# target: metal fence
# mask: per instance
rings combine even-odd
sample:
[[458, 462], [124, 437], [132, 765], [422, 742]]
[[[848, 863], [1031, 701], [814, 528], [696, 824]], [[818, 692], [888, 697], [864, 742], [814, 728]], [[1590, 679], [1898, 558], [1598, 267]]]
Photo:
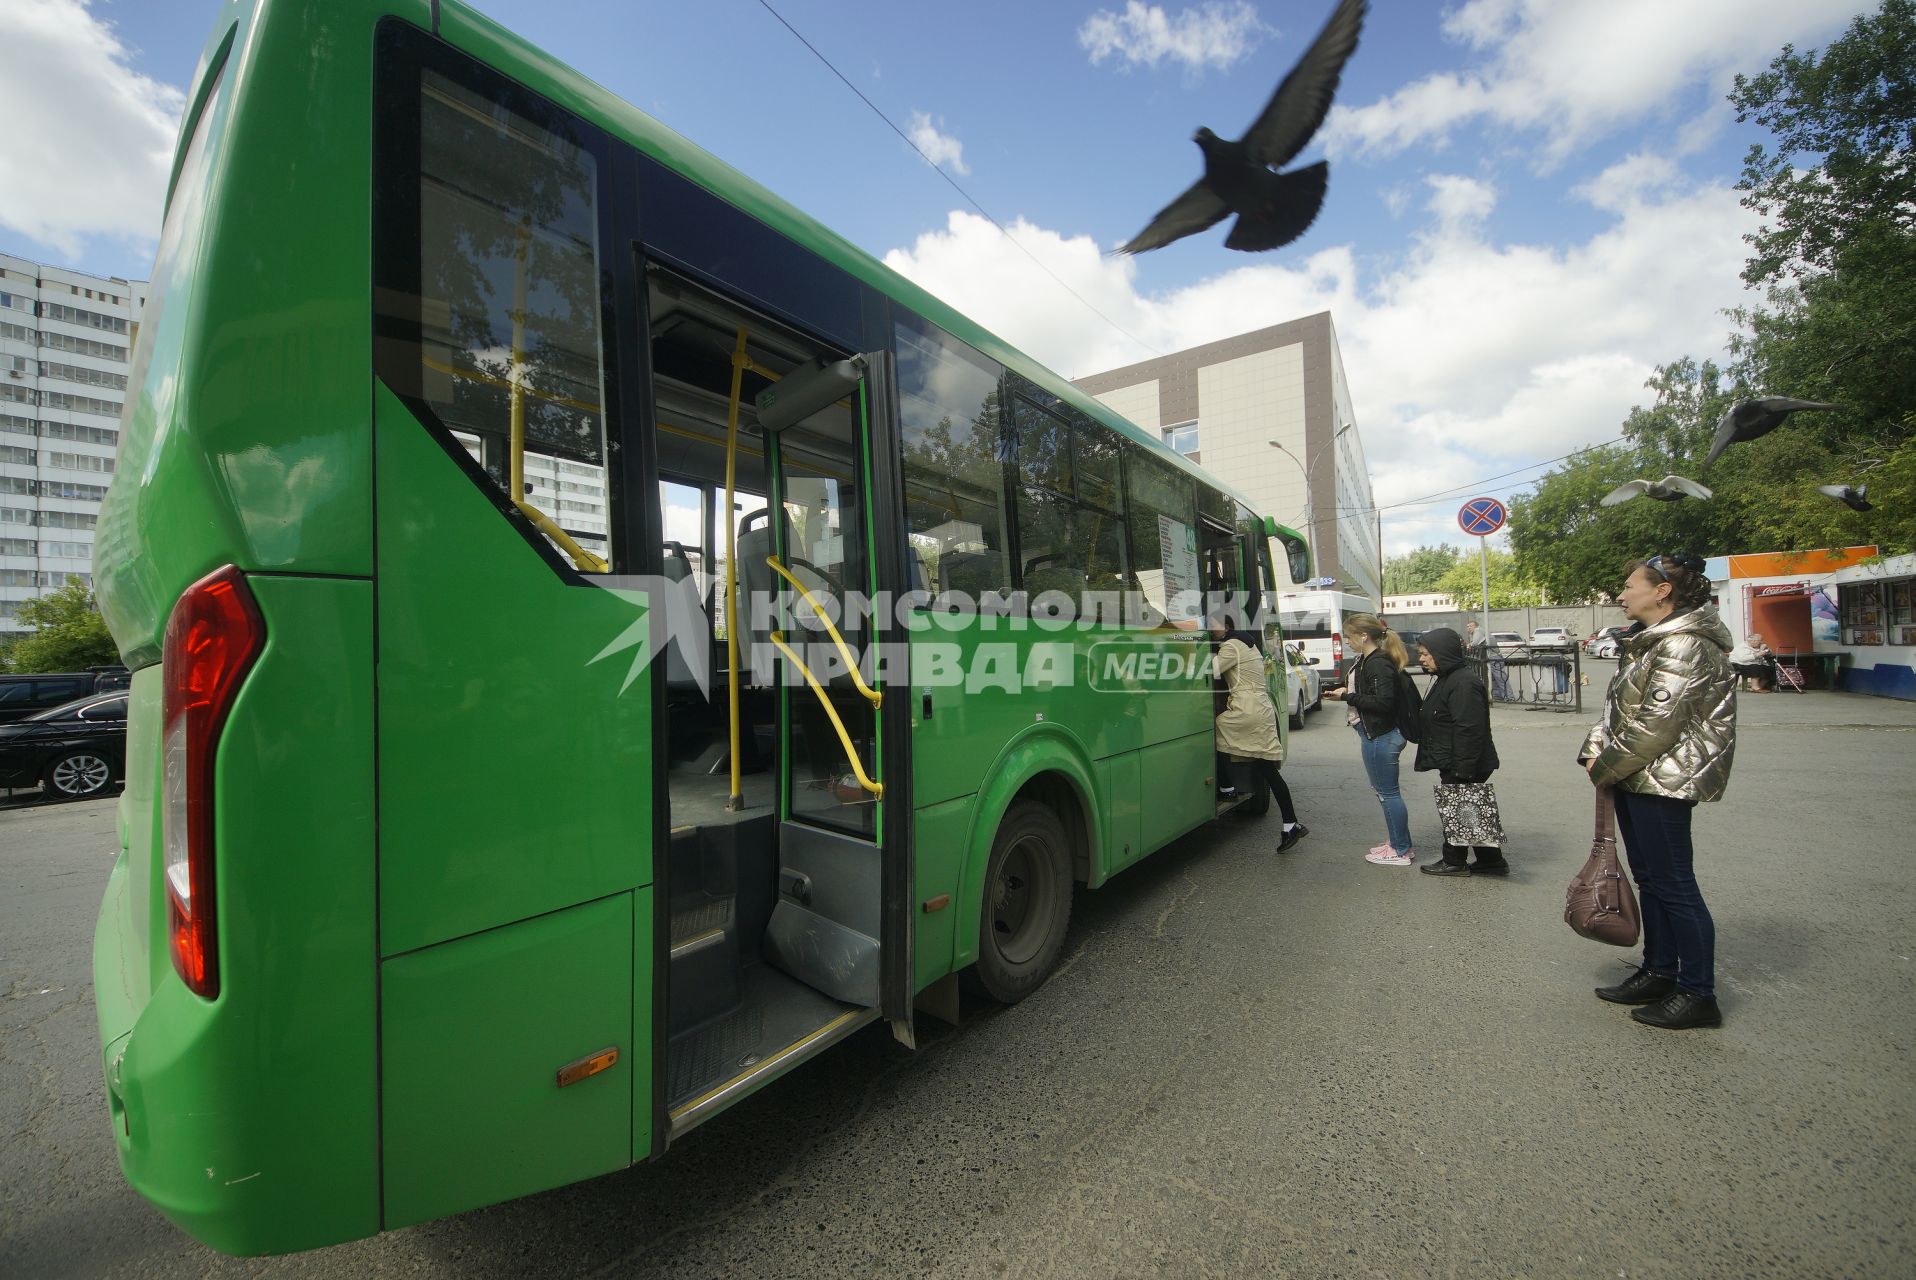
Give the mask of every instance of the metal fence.
[[1490, 650], [1486, 655], [1470, 657], [1488, 689], [1492, 703], [1561, 712], [1582, 712], [1584, 679], [1581, 645], [1563, 649], [1541, 649]]

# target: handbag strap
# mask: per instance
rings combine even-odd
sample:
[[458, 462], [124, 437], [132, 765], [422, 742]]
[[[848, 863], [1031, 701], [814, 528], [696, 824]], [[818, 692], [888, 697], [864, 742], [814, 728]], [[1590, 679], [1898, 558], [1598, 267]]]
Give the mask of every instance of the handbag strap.
[[1614, 796], [1612, 787], [1606, 785], [1596, 787], [1595, 814], [1595, 829], [1594, 840], [1599, 842], [1608, 841], [1614, 844]]

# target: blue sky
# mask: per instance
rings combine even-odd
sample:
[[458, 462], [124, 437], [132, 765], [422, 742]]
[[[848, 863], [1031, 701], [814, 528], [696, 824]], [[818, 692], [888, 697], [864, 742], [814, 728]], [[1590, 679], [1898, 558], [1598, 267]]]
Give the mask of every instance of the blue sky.
[[[1314, 227], [1290, 247], [1254, 257], [1223, 250], [1219, 230], [1131, 260], [1107, 255], [1198, 175], [1195, 126], [1237, 136], [1329, 15], [1333, 0], [1223, 0], [1194, 4], [1091, 0], [927, 6], [860, 0], [773, 0], [774, 7], [900, 128], [917, 130], [944, 169], [1018, 239], [1009, 245], [755, 0], [479, 0], [475, 7], [619, 93], [1071, 377], [1328, 308], [1333, 311], [1391, 551], [1457, 535], [1454, 509], [1474, 483], [1615, 435], [1656, 362], [1720, 353], [1729, 325], [1721, 309], [1750, 301], [1737, 279], [1750, 222], [1731, 189], [1755, 130], [1737, 125], [1723, 98], [1734, 72], [1759, 72], [1785, 43], [1817, 48], [1872, 5], [1853, 0], [1376, 0], [1330, 121], [1303, 160], [1331, 159], [1330, 196]], [[14, 31], [0, 43], [0, 114], [35, 122], [0, 144], [0, 250], [108, 275], [144, 276], [154, 247], [169, 132], [216, 6], [192, 0], [12, 0]], [[68, 196], [23, 203], [16, 193], [65, 174]], [[1506, 499], [1535, 467], [1481, 488]], [[1029, 253], [1110, 319], [1102, 318], [1031, 262]], [[1455, 486], [1461, 492], [1420, 505], [1399, 505]]]

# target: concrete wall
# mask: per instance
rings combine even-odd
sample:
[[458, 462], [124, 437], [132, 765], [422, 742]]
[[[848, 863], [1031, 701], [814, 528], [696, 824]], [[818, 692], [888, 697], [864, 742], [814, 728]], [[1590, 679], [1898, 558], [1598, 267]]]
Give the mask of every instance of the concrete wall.
[[[1545, 606], [1517, 609], [1492, 609], [1490, 615], [1490, 631], [1512, 631], [1527, 637], [1536, 629], [1545, 626], [1563, 626], [1568, 628], [1579, 643], [1601, 627], [1629, 624], [1620, 607], [1612, 605], [1578, 605], [1573, 606]], [[1419, 631], [1448, 627], [1463, 634], [1465, 621], [1481, 620], [1481, 614], [1457, 611], [1408, 613], [1386, 611], [1385, 620], [1393, 629]]]

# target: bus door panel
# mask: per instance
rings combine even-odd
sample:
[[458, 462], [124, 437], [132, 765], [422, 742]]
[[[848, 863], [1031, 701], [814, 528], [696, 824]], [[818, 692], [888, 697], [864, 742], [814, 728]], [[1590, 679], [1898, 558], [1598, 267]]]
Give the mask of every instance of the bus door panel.
[[880, 646], [894, 637], [895, 619], [878, 604], [899, 590], [907, 565], [874, 531], [897, 526], [892, 477], [871, 464], [889, 436], [887, 354], [861, 357], [858, 387], [826, 409], [778, 430], [772, 448], [776, 542], [784, 571], [776, 634], [782, 655], [781, 705], [779, 894], [765, 938], [768, 960], [840, 1002], [883, 1009], [909, 1038], [911, 978], [908, 844], [892, 831], [909, 806], [887, 801], [888, 779], [909, 774], [897, 722], [909, 716], [897, 692], [889, 709]]

